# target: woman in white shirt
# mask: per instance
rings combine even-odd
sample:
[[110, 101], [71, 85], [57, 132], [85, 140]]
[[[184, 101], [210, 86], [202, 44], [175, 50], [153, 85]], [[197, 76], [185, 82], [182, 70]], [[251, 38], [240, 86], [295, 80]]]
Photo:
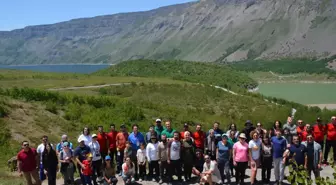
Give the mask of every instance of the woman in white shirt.
[[134, 162], [133, 164], [130, 158], [131, 157], [127, 157], [125, 161], [122, 166], [122, 177], [126, 185], [127, 184], [131, 184], [135, 182], [134, 176], [135, 174], [135, 167]]
[[[158, 143], [157, 138], [155, 135], [151, 135], [150, 139], [150, 143], [147, 144], [146, 150], [146, 154], [149, 166], [149, 176], [152, 177], [152, 181], [155, 182], [159, 177], [160, 172], [159, 171], [159, 165], [158, 148]], [[153, 173], [153, 172], [155, 168], [155, 177]]]
[[[97, 181], [97, 177], [100, 178], [102, 177], [101, 167], [102, 163], [102, 160], [100, 150], [100, 146], [97, 140], [97, 135], [95, 134], [92, 135], [92, 141], [87, 145], [91, 148], [90, 149], [92, 156], [92, 172], [93, 170], [92, 178], [94, 185], [96, 185], [98, 184]], [[99, 182], [101, 179], [98, 180]]]
[[88, 127], [86, 127], [83, 129], [83, 133], [79, 136], [78, 141], [78, 142], [82, 140], [80, 139], [83, 139], [85, 144], [85, 145], [89, 145], [89, 144], [92, 140], [92, 138], [90, 134], [90, 131]]

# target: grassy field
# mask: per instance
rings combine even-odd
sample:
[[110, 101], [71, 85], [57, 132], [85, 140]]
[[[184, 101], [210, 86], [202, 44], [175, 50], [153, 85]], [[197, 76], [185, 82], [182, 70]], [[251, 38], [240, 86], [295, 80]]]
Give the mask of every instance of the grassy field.
[[325, 83], [292, 83], [286, 82], [288, 83], [263, 83], [259, 85], [259, 92], [265, 95], [274, 97], [281, 98], [300, 103], [305, 104], [336, 104], [336, 97], [335, 93], [336, 91], [336, 83], [331, 84]]

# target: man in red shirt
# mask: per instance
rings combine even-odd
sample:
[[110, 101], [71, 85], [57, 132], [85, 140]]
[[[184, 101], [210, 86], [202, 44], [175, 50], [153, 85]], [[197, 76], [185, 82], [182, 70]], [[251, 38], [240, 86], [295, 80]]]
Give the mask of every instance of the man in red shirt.
[[98, 129], [97, 140], [100, 146], [100, 151], [103, 161], [105, 161], [105, 158], [108, 153], [108, 148], [109, 150], [108, 143], [107, 135], [103, 130], [103, 126], [98, 126]]
[[115, 124], [111, 124], [110, 127], [110, 131], [107, 135], [109, 150], [109, 154], [111, 158], [111, 163], [114, 163], [114, 157], [116, 154], [116, 137], [118, 133], [115, 129]]
[[313, 127], [314, 139], [314, 141], [320, 144], [321, 146], [322, 151], [323, 151], [324, 145], [324, 138], [326, 133], [326, 129], [325, 124], [324, 126], [320, 117], [318, 117], [316, 121], [316, 123]]
[[29, 142], [27, 141], [23, 141], [22, 144], [22, 150], [18, 153], [17, 157], [17, 161], [18, 171], [21, 177], [23, 175], [27, 182], [27, 185], [33, 185], [32, 181], [32, 177], [34, 180], [36, 185], [41, 185], [41, 182], [39, 178], [38, 169], [39, 163], [40, 163], [38, 154], [37, 153], [36, 149], [32, 148], [29, 147]]
[[314, 138], [313, 128], [309, 125], [311, 124], [306, 124], [305, 129], [302, 131], [300, 136], [301, 142], [306, 141], [307, 141], [307, 137], [308, 135], [312, 135]]
[[124, 151], [126, 147], [126, 141], [128, 140], [128, 136], [129, 136], [126, 130], [126, 128], [124, 124], [123, 123], [120, 127], [120, 132], [117, 134], [116, 139], [117, 154], [116, 158], [117, 166], [117, 173], [121, 175], [123, 161], [124, 159]]
[[196, 127], [196, 132], [193, 133], [194, 141], [195, 144], [197, 149], [199, 149], [203, 151], [204, 151], [204, 141], [206, 137], [205, 131], [204, 133], [201, 128], [201, 124], [197, 124]]
[[302, 134], [305, 130], [305, 126], [303, 120], [298, 120], [297, 123], [297, 134], [299, 137], [301, 141], [302, 139]]
[[333, 148], [333, 160], [335, 160], [336, 158], [336, 118], [334, 115], [331, 119], [331, 123], [328, 123], [326, 126], [327, 137], [326, 142], [324, 157], [324, 164], [327, 165], [328, 163], [327, 161], [329, 152], [331, 147]]
[[[180, 132], [180, 139], [183, 140], [184, 138], [184, 133], [187, 131], [189, 131], [190, 133], [188, 123], [184, 123], [184, 127], [183, 131]], [[192, 137], [192, 136], [191, 135], [191, 137]]]

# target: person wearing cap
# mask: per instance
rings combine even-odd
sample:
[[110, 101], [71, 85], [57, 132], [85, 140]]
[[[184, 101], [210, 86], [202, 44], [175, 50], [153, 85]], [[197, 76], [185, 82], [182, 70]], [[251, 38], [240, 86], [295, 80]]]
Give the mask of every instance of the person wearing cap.
[[233, 146], [228, 142], [228, 136], [225, 134], [223, 134], [222, 137], [222, 141], [217, 144], [216, 158], [222, 181], [223, 182], [224, 182], [226, 177], [227, 183], [228, 184], [232, 183], [231, 182], [230, 171], [230, 160], [232, 157], [232, 150]]
[[240, 185], [244, 184], [245, 173], [248, 166], [249, 156], [249, 147], [247, 143], [246, 142], [246, 137], [245, 133], [240, 133], [238, 142], [234, 144], [233, 149], [233, 161], [236, 171], [235, 176], [236, 174], [236, 184], [240, 184]]
[[108, 153], [109, 154], [111, 158], [111, 162], [115, 161], [114, 160], [114, 158], [117, 154], [116, 143], [116, 137], [118, 133], [115, 129], [115, 124], [111, 124], [110, 127], [110, 131], [107, 135], [108, 145], [109, 146]]
[[171, 127], [171, 123], [170, 121], [166, 121], [165, 126], [166, 124], [166, 127], [164, 131], [163, 130], [161, 134], [165, 134], [166, 135], [168, 140], [171, 140], [174, 136], [174, 132], [177, 130], [175, 130]]
[[201, 124], [197, 123], [199, 124], [196, 124], [196, 131], [192, 134], [193, 136], [194, 141], [196, 148], [196, 149], [200, 149], [200, 150], [204, 151], [204, 143], [206, 138], [206, 134], [203, 130], [202, 132], [202, 128]]
[[[153, 134], [150, 138], [150, 142], [147, 144], [146, 149], [146, 156], [148, 161], [149, 171], [149, 177], [152, 178], [153, 183], [159, 179], [160, 172], [159, 169], [159, 154], [158, 145], [159, 145], [157, 137]], [[155, 171], [155, 177], [154, 174], [154, 169]]]
[[255, 127], [254, 127], [252, 122], [249, 120], [247, 120], [245, 124], [245, 128], [243, 129], [241, 133], [244, 133], [246, 137], [246, 142], [249, 142], [251, 139], [250, 134], [254, 129], [255, 131]]
[[63, 136], [62, 134], [61, 141], [61, 142], [56, 145], [56, 152], [59, 154], [63, 149], [63, 145], [66, 141], [68, 143], [68, 147], [72, 150], [73, 149], [73, 145], [72, 143], [68, 141], [68, 136], [64, 134]]
[[155, 124], [155, 125], [154, 129], [157, 134], [159, 138], [160, 140], [161, 138], [161, 134], [164, 130], [165, 129], [162, 125], [162, 120], [160, 119], [156, 119]]
[[191, 137], [191, 133], [189, 131], [185, 131], [184, 135], [185, 137], [186, 138], [182, 140], [182, 146], [181, 157], [183, 161], [184, 175], [184, 180], [186, 181], [190, 181], [191, 179], [192, 170], [195, 154], [195, 145]]
[[[211, 160], [216, 160], [216, 145], [217, 147], [216, 142], [217, 144], [215, 136], [214, 131], [215, 130], [211, 129], [209, 130], [209, 134], [206, 138], [204, 143], [205, 149], [205, 154], [209, 155], [211, 158]], [[201, 149], [203, 153], [203, 151], [201, 148], [200, 151]]]
[[[92, 136], [92, 142], [89, 143], [90, 150], [92, 155], [92, 178], [94, 185], [98, 185], [97, 179], [98, 177], [99, 179], [102, 177], [101, 168], [102, 163], [102, 159], [100, 151], [100, 146], [98, 141], [97, 140], [97, 136], [98, 135], [94, 134]], [[101, 180], [98, 180], [99, 181]]]
[[74, 154], [75, 160], [77, 164], [77, 168], [81, 179], [82, 184], [85, 184], [85, 179], [81, 169], [85, 167], [82, 162], [85, 160], [86, 160], [87, 156], [91, 151], [90, 146], [89, 148], [86, 144], [85, 146], [85, 140], [83, 138], [79, 138], [78, 143], [79, 141], [79, 146], [75, 149]]
[[98, 126], [98, 129], [97, 140], [100, 146], [100, 151], [102, 158], [103, 162], [105, 159], [106, 155], [108, 155], [109, 146], [108, 143], [108, 138], [107, 133], [104, 132], [104, 130], [103, 126]]
[[189, 127], [188, 123], [184, 123], [183, 129], [184, 130], [180, 132], [180, 137], [182, 141], [184, 138], [184, 134], [187, 130], [188, 131], [191, 133], [189, 130]]
[[[131, 158], [133, 163], [136, 164], [138, 164], [137, 157], [137, 152], [140, 147], [141, 143], [145, 143], [145, 140], [143, 134], [138, 131], [138, 125], [134, 124], [132, 127], [133, 132], [129, 135], [128, 140], [130, 142], [132, 150], [132, 154]], [[135, 165], [135, 178], [137, 178], [138, 174], [138, 165]]]
[[322, 152], [324, 148], [324, 141], [326, 133], [326, 128], [324, 124], [323, 126], [322, 120], [319, 116], [316, 121], [316, 123], [317, 124], [313, 125], [313, 130], [312, 128], [314, 135], [314, 141], [318, 143], [319, 144], [320, 144]]
[[[126, 127], [123, 123], [120, 127], [120, 132], [117, 134], [116, 139], [117, 154], [116, 158], [117, 170], [117, 175], [118, 173], [120, 177], [121, 175], [122, 169], [122, 165], [124, 161], [124, 151], [126, 147], [126, 142], [128, 139], [128, 135], [129, 137], [127, 130], [126, 132]], [[111, 160], [109, 161], [113, 163]]]
[[282, 130], [279, 129], [275, 131], [276, 135], [271, 138], [272, 147], [273, 151], [274, 172], [274, 173], [277, 184], [281, 184], [284, 179], [284, 176], [285, 164], [283, 161], [283, 155], [287, 147], [287, 142], [285, 138], [283, 137], [282, 136]]
[[257, 132], [258, 131], [252, 131], [250, 135], [251, 135], [252, 140], [249, 141], [249, 154], [251, 170], [251, 185], [254, 184], [255, 184], [257, 174], [257, 170], [260, 165], [261, 147], [261, 140]]
[[74, 156], [73, 152], [70, 148], [69, 146], [70, 146], [68, 142], [64, 142], [62, 148], [64, 148], [60, 151], [59, 156], [59, 161], [61, 165], [60, 167], [60, 171], [63, 177], [64, 181], [64, 185], [70, 185], [74, 183], [74, 177], [75, 167]]
[[331, 147], [333, 148], [333, 161], [336, 160], [336, 117], [334, 116], [331, 117], [331, 122], [326, 125], [326, 129], [327, 135], [325, 148], [324, 159], [324, 164], [327, 165], [328, 165], [327, 159], [328, 159], [329, 152]]
[[118, 180], [115, 175], [116, 175], [114, 163], [111, 163], [111, 158], [108, 154], [105, 158], [104, 171], [103, 169], [104, 179], [104, 185], [116, 185], [118, 181]]
[[146, 134], [146, 143], [150, 143], [151, 141], [151, 136], [153, 135], [157, 137], [157, 140], [159, 140], [158, 135], [154, 129], [154, 127], [155, 126], [151, 125], [149, 126], [149, 130]]
[[287, 118], [287, 122], [283, 125], [283, 129], [287, 129], [285, 128], [289, 129], [290, 134], [293, 135], [297, 134], [296, 124], [294, 124], [292, 117], [293, 116], [288, 116]]

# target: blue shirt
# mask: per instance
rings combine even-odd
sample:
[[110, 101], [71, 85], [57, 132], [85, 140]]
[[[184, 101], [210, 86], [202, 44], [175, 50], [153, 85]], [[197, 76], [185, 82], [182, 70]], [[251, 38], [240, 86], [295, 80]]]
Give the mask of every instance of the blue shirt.
[[286, 149], [287, 144], [286, 139], [285, 139], [282, 137], [278, 138], [277, 136], [273, 136], [271, 139], [272, 144], [273, 148], [273, 158], [282, 158], [283, 156], [283, 154]]
[[79, 157], [78, 158], [82, 163], [82, 161], [87, 159], [87, 154], [89, 154], [91, 152], [90, 147], [89, 148], [86, 144], [84, 147], [81, 147], [79, 146], [75, 149], [74, 154], [75, 157]]
[[143, 143], [145, 143], [145, 140], [143, 134], [142, 135], [139, 131], [135, 136], [134, 132], [133, 132], [129, 135], [128, 140], [130, 143], [132, 147], [133, 152], [134, 150], [136, 151], [140, 148], [140, 144]]
[[291, 145], [289, 149], [290, 153], [290, 157], [293, 157], [294, 155], [294, 158], [298, 166], [303, 165], [304, 165], [306, 153], [307, 153], [307, 150], [305, 146], [301, 144], [297, 145], [291, 144]]
[[227, 142], [226, 145], [222, 144], [224, 143], [220, 141], [220, 143], [219, 141], [217, 145], [218, 151], [218, 161], [219, 163], [222, 162], [228, 161], [230, 156], [230, 150], [232, 149], [232, 145], [231, 144]]
[[[59, 143], [58, 143], [56, 147], [57, 152], [59, 152], [63, 151], [63, 142]], [[67, 142], [69, 143], [69, 149], [71, 149], [72, 151], [73, 147], [73, 146], [71, 142]]]

